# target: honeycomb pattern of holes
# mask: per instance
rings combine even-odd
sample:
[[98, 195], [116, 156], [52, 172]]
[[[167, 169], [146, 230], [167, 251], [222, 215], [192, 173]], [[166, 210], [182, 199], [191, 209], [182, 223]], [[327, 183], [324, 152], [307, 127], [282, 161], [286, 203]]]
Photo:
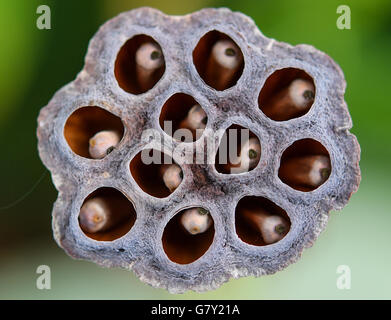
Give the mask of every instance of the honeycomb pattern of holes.
[[95, 106], [85, 106], [87, 107], [82, 107], [73, 112], [68, 118], [65, 124], [63, 133], [66, 141], [73, 152], [80, 156], [91, 159], [92, 158], [89, 152], [89, 141], [96, 133], [108, 130], [117, 132], [121, 138], [121, 141], [124, 134], [124, 126], [120, 118], [102, 108]]
[[270, 200], [266, 198], [258, 196], [244, 196], [238, 203], [235, 210], [235, 226], [237, 235], [243, 242], [257, 246], [263, 246], [275, 243], [283, 239], [289, 231], [291, 226], [291, 222], [289, 217], [285, 210], [280, 207]]
[[137, 215], [132, 202], [121, 192], [114, 188], [108, 187], [102, 187], [91, 193], [84, 201], [81, 207], [78, 218], [80, 227], [86, 236], [98, 241], [112, 241], [122, 237], [130, 231], [136, 221]]
[[[119, 51], [115, 63], [114, 70], [114, 74], [118, 84], [124, 91], [133, 94], [142, 94], [154, 87], [164, 74], [165, 70], [165, 61], [163, 52], [159, 44], [152, 37], [142, 34], [133, 37], [125, 42]], [[140, 61], [147, 65], [144, 67], [136, 61], [140, 59], [139, 57], [146, 59], [145, 61]]]
[[216, 171], [223, 174], [237, 174], [251, 171], [255, 169], [259, 163], [261, 156], [261, 143], [259, 138], [247, 128], [238, 125], [234, 124], [227, 128], [220, 141], [217, 153], [216, 152], [215, 165]]
[[281, 181], [294, 189], [305, 192], [313, 191], [326, 182], [330, 175], [332, 170], [331, 165], [330, 156], [326, 148], [319, 142], [309, 138], [298, 140], [285, 149], [280, 160], [280, 166], [278, 171], [278, 175]]
[[[186, 139], [186, 135], [184, 135], [185, 139], [180, 142], [192, 142], [197, 140], [201, 137], [203, 130], [207, 124], [207, 116], [201, 105], [190, 95], [183, 93], [176, 93], [169, 98], [164, 104], [161, 110], [159, 121], [161, 128], [169, 135], [173, 137], [175, 132], [179, 129], [186, 129], [191, 130], [192, 140]], [[194, 109], [192, 108], [197, 105], [201, 109]]]
[[[179, 166], [169, 155], [155, 149], [144, 149], [137, 154], [130, 162], [129, 166], [131, 174], [136, 183], [143, 191], [152, 196], [158, 198], [164, 198], [169, 196], [174, 190], [170, 191], [170, 189], [164, 180], [164, 174], [163, 170], [165, 167], [173, 164]], [[179, 165], [180, 171], [179, 175], [180, 180], [177, 188], [183, 180], [183, 171]]]
[[199, 259], [206, 253], [213, 242], [215, 232], [214, 223], [212, 215], [208, 213], [211, 220], [211, 224], [206, 231], [196, 234], [191, 234], [186, 230], [181, 221], [181, 216], [188, 210], [195, 209], [202, 209], [207, 210], [201, 207], [192, 207], [181, 211], [174, 215], [165, 227], [162, 237], [163, 248], [169, 260], [179, 264], [189, 264]]
[[207, 33], [201, 38], [193, 51], [193, 62], [198, 73], [205, 83], [209, 86], [219, 91], [222, 91], [235, 85], [241, 76], [244, 68], [244, 60], [242, 52], [238, 45], [227, 35], [216, 30], [214, 30]]
[[[272, 51], [279, 51], [279, 57], [271, 55], [265, 55], [262, 51], [260, 46], [258, 50], [254, 50], [247, 45], [253, 46], [256, 42], [260, 45], [267, 46], [267, 38], [262, 38], [260, 34], [257, 30], [253, 28], [253, 25], [247, 25], [246, 20], [248, 18], [244, 18], [243, 24], [239, 22], [243, 19], [241, 18], [239, 19], [230, 13], [226, 12], [226, 13], [217, 15], [213, 12], [205, 11], [205, 15], [204, 13], [192, 15], [185, 18], [176, 18], [166, 17], [161, 19], [159, 18], [154, 20], [153, 18], [159, 16], [155, 15], [152, 19], [148, 18], [149, 14], [148, 12], [140, 11], [136, 11], [128, 16], [128, 12], [120, 16], [126, 19], [115, 20], [112, 24], [111, 21], [108, 25], [109, 29], [103, 29], [104, 33], [91, 41], [97, 44], [93, 45], [90, 51], [92, 54], [88, 60], [92, 60], [86, 66], [87, 70], [91, 69], [90, 65], [93, 60], [100, 64], [103, 63], [102, 66], [105, 64], [105, 57], [114, 55], [113, 63], [115, 60], [115, 55], [118, 53], [119, 49], [116, 44], [114, 47], [114, 52], [111, 52], [110, 48], [107, 48], [108, 51], [104, 50], [102, 52], [101, 40], [104, 38], [108, 39], [107, 34], [113, 31], [116, 34], [122, 39], [120, 45], [122, 45], [127, 39], [131, 37], [128, 32], [129, 32], [129, 28], [121, 22], [128, 20], [134, 22], [140, 26], [136, 26], [136, 29], [147, 29], [150, 27], [155, 31], [159, 33], [163, 30], [168, 30], [171, 28], [175, 28], [175, 26], [181, 25], [186, 27], [185, 25], [190, 22], [195, 22], [195, 27], [202, 25], [201, 26], [203, 30], [199, 30], [195, 33], [204, 32], [199, 35], [201, 36], [197, 35], [198, 39], [185, 39], [185, 41], [182, 39], [170, 39], [175, 40], [176, 44], [184, 44], [187, 42], [192, 43], [190, 50], [187, 55], [188, 60], [192, 58], [191, 51], [195, 46], [200, 37], [206, 32], [217, 27], [211, 26], [205, 31], [204, 27], [207, 26], [208, 22], [202, 21], [201, 17], [206, 15], [211, 17], [210, 22], [214, 23], [215, 22], [222, 18], [227, 18], [226, 21], [229, 21], [228, 29], [234, 30], [232, 29], [235, 28], [235, 33], [231, 33], [233, 38], [241, 47], [247, 58], [247, 50], [255, 56], [260, 59], [262, 65], [258, 71], [262, 72], [262, 69], [266, 69], [267, 62], [274, 64], [280, 58], [287, 59], [295, 57], [292, 57], [298, 54], [297, 50], [292, 50], [291, 46], [281, 43], [276, 43]], [[248, 124], [244, 124], [245, 122], [240, 121], [236, 122], [251, 129], [261, 140], [263, 149], [267, 149], [267, 151], [262, 150], [262, 157], [261, 161], [264, 161], [258, 165], [257, 169], [252, 172], [252, 174], [248, 174], [245, 176], [239, 177], [224, 177], [227, 179], [217, 179], [219, 175], [213, 174], [215, 173], [209, 175], [213, 178], [216, 178], [215, 181], [209, 181], [212, 182], [217, 182], [217, 189], [220, 187], [219, 184], [223, 184], [223, 180], [236, 182], [240, 182], [241, 178], [249, 178], [249, 180], [254, 181], [259, 174], [262, 173], [263, 169], [267, 169], [265, 165], [265, 168], [262, 166], [271, 160], [270, 164], [274, 168], [268, 168], [274, 170], [274, 175], [268, 175], [267, 182], [272, 184], [273, 189], [279, 188], [286, 191], [289, 193], [289, 197], [293, 198], [297, 195], [299, 195], [297, 198], [301, 198], [305, 199], [313, 198], [314, 204], [317, 205], [317, 200], [320, 199], [321, 193], [323, 193], [324, 188], [313, 194], [311, 198], [311, 194], [304, 195], [300, 196], [299, 193], [287, 186], [284, 187], [277, 177], [278, 169], [274, 166], [278, 166], [281, 155], [283, 150], [286, 146], [286, 141], [285, 143], [282, 135], [274, 134], [272, 131], [271, 137], [276, 144], [275, 146], [271, 146], [270, 142], [266, 138], [269, 134], [268, 129], [278, 124], [274, 121], [266, 119], [266, 115], [265, 117], [260, 110], [257, 110], [256, 114], [253, 118], [250, 114], [249, 116], [250, 118], [247, 123], [258, 124], [263, 122], [268, 128], [260, 128], [256, 129]], [[136, 263], [136, 270], [138, 275], [144, 280], [149, 282], [153, 282], [157, 285], [163, 287], [173, 288], [177, 287], [179, 292], [179, 290], [192, 289], [199, 285], [200, 289], [203, 285], [205, 290], [210, 289], [221, 284], [221, 275], [218, 271], [218, 268], [214, 268], [210, 269], [210, 278], [208, 272], [208, 277], [204, 277], [203, 281], [200, 281], [199, 284], [192, 281], [184, 281], [179, 277], [170, 277], [170, 273], [172, 275], [174, 269], [168, 265], [168, 266], [161, 265], [162, 269], [156, 272], [153, 270], [148, 270], [149, 264], [157, 262], [162, 257], [168, 260], [164, 255], [163, 250], [154, 251], [152, 250], [147, 250], [154, 255], [156, 254], [157, 256], [150, 259], [142, 260], [137, 260], [138, 252], [142, 253], [137, 246], [128, 246], [129, 252], [125, 254], [123, 261], [129, 261], [129, 263]], [[53, 155], [52, 151], [56, 152], [56, 146], [60, 145], [58, 142], [62, 143], [66, 141], [55, 141], [59, 136], [52, 130], [56, 130], [56, 127], [53, 127], [50, 123], [50, 119], [57, 119], [63, 123], [64, 119], [61, 118], [64, 112], [58, 114], [57, 111], [59, 111], [55, 108], [57, 99], [56, 97], [51, 104], [43, 112], [48, 115], [43, 116], [43, 119], [46, 119], [47, 125], [40, 129], [42, 138], [40, 142], [40, 146], [42, 157], [44, 161], [54, 172], [59, 170], [58, 167], [62, 167], [60, 163], [54, 163], [54, 159], [50, 159]], [[160, 107], [164, 104], [165, 100], [169, 98], [170, 95], [175, 93], [179, 91], [171, 91], [172, 87], [164, 85], [164, 81], [171, 77], [166, 77], [171, 70], [169, 70], [171, 65], [171, 57], [169, 60], [165, 50], [166, 58], [166, 73], [156, 87], [146, 94], [138, 96], [139, 97], [128, 94], [128, 97], [132, 99], [135, 98], [141, 99], [142, 98], [149, 98], [143, 102], [143, 108], [137, 108], [135, 115], [131, 114], [127, 114], [132, 117], [136, 117], [140, 125], [136, 126], [140, 129], [143, 123], [150, 126], [153, 124], [150, 122], [145, 122], [144, 119], [148, 112], [148, 103], [153, 100], [153, 93], [164, 89], [162, 85], [171, 92], [166, 92], [168, 96], [162, 92], [163, 98], [157, 107]], [[247, 77], [246, 72], [251, 68], [248, 68], [254, 61], [245, 60], [245, 68], [242, 76], [236, 86], [229, 90], [221, 92], [217, 92], [210, 88], [204, 85], [205, 92], [211, 93], [209, 98], [213, 99], [212, 103], [218, 114], [216, 114], [216, 120], [213, 113], [209, 113], [209, 109], [206, 110], [210, 115], [208, 126], [212, 127], [214, 124], [217, 129], [217, 124], [222, 124], [227, 123], [227, 125], [224, 125], [224, 131], [233, 121], [225, 122], [222, 112], [221, 113], [219, 109], [219, 105], [216, 99], [220, 96], [221, 97], [225, 96], [229, 93], [233, 93], [240, 88], [240, 86], [244, 84], [245, 77], [247, 81]], [[323, 129], [328, 130], [331, 136], [326, 140], [331, 143], [324, 144], [330, 152], [331, 158], [332, 156], [333, 170], [334, 170], [332, 178], [336, 177], [340, 172], [340, 169], [337, 170], [337, 164], [338, 168], [342, 168], [341, 173], [344, 166], [339, 166], [338, 163], [342, 159], [347, 157], [345, 153], [347, 149], [342, 148], [342, 144], [346, 142], [350, 142], [349, 136], [348, 138], [349, 133], [342, 133], [338, 135], [333, 134], [330, 130], [329, 126], [325, 125]], [[274, 264], [263, 263], [262, 258], [256, 266], [254, 264], [251, 269], [251, 265], [248, 269], [255, 273], [257, 268], [262, 272], [264, 271], [273, 272], [280, 269], [285, 266], [289, 263], [295, 261], [294, 258], [299, 256], [302, 250], [302, 246], [296, 246], [296, 242], [292, 241], [293, 246], [282, 248], [283, 250], [288, 249], [286, 255], [280, 257], [281, 259]], [[322, 110], [323, 104], [323, 95], [321, 100], [320, 96], [321, 91], [325, 91], [320, 87], [328, 84], [322, 81], [322, 77], [319, 78], [315, 75], [318, 73], [314, 72], [313, 75], [317, 85], [317, 95], [318, 95], [316, 103], [313, 107], [309, 114], [301, 118], [291, 121], [287, 121], [290, 123], [280, 123], [284, 130], [288, 133], [289, 126], [295, 126], [296, 130], [300, 128], [295, 124], [307, 122], [302, 120], [313, 119], [313, 111], [317, 111], [318, 107]], [[129, 172], [127, 166], [130, 160], [128, 156], [136, 154], [139, 150], [135, 152], [135, 151], [130, 150], [130, 153], [125, 154], [121, 152], [117, 152], [110, 157], [109, 157], [104, 161], [99, 162], [83, 161], [77, 157], [73, 158], [81, 163], [79, 163], [81, 167], [85, 167], [89, 165], [93, 165], [93, 168], [96, 173], [101, 170], [96, 170], [96, 165], [110, 164], [107, 161], [112, 161], [114, 157], [121, 153], [126, 159], [126, 165], [123, 169], [128, 172], [126, 172], [128, 178], [130, 178], [131, 186], [137, 190], [138, 195], [144, 198], [150, 196], [143, 195], [143, 193], [135, 183], [134, 184], [133, 178], [129, 177], [130, 175], [130, 170]], [[247, 244], [243, 242], [239, 245], [240, 242], [235, 233], [231, 235], [235, 238], [235, 239], [240, 248], [244, 248], [242, 256], [238, 255], [239, 258], [237, 259], [238, 263], [230, 261], [228, 261], [229, 264], [233, 264], [232, 268], [235, 268], [238, 264], [239, 266], [248, 263], [246, 264], [250, 265], [255, 262], [254, 255], [250, 254], [254, 251], [257, 251], [258, 247], [252, 248], [253, 247], [248, 248], [248, 252], [246, 249]], [[303, 63], [312, 62], [310, 61], [303, 61], [308, 59], [313, 61], [319, 62], [320, 66], [327, 63], [330, 67], [330, 61], [327, 56], [325, 56], [317, 52], [304, 50], [300, 52]], [[250, 93], [246, 96], [238, 95], [241, 97], [235, 97], [238, 99], [230, 99], [233, 101], [239, 102], [240, 99], [242, 99], [242, 105], [246, 106], [250, 109], [251, 100], [253, 102], [258, 98], [259, 92], [261, 88], [259, 86], [258, 90], [254, 90], [253, 94]], [[344, 193], [348, 193], [351, 188], [347, 187], [346, 186], [346, 190], [341, 187], [337, 190], [331, 192], [331, 196], [337, 200], [332, 199], [329, 204], [328, 208], [333, 206], [337, 202], [336, 205], [341, 206], [342, 201], [337, 201], [340, 198], [345, 198]], [[190, 74], [189, 71], [184, 68], [184, 64], [178, 65], [180, 67], [177, 71], [185, 72], [181, 76], [182, 78], [189, 77], [188, 81], [193, 82], [199, 85], [203, 86], [202, 79], [198, 75], [194, 74]], [[73, 231], [65, 225], [65, 227], [61, 225], [57, 226], [56, 235], [57, 239], [66, 238], [73, 240], [69, 237], [73, 237]], [[70, 86], [72, 90], [62, 90], [60, 97], [66, 99], [68, 96], [70, 100], [66, 105], [72, 107], [72, 99], [74, 100], [75, 97], [79, 99], [79, 95], [75, 96], [75, 92], [72, 88], [72, 83]], [[104, 263], [110, 264], [110, 261], [104, 257], [98, 252], [91, 252], [91, 255], [86, 256], [87, 259], [92, 260], [101, 264]], [[214, 256], [212, 255], [215, 251], [215, 244], [212, 244], [211, 250], [208, 250], [204, 257], [194, 264], [207, 265], [209, 261], [206, 261], [206, 258], [211, 258], [212, 263]], [[62, 214], [66, 208], [72, 207], [73, 203], [66, 203], [65, 201], [63, 206], [58, 205], [57, 210], [53, 213], [56, 217], [56, 221], [61, 219], [56, 216], [67, 216], [67, 214]], [[143, 209], [153, 210], [159, 210], [159, 207], [163, 206], [164, 202], [155, 200], [154, 202], [152, 198], [147, 202], [151, 203]], [[71, 249], [72, 242], [68, 242], [66, 250], [71, 251], [71, 254], [77, 256], [77, 255], [81, 256], [83, 253], [83, 247], [81, 247], [76, 243], [77, 246], [73, 248], [74, 250]], [[343, 82], [343, 75], [338, 72], [333, 72], [337, 70], [331, 70], [334, 68], [329, 68], [332, 72], [333, 74], [329, 76], [338, 80], [337, 82]], [[334, 144], [341, 148], [341, 156], [336, 157], [334, 158], [335, 153], [331, 151], [334, 151], [328, 147]], [[303, 244], [314, 241], [316, 237], [311, 234], [307, 234], [303, 241], [299, 241], [299, 244]], [[189, 171], [188, 176], [185, 182], [189, 182], [190, 187], [190, 179], [193, 173], [190, 166], [184, 166], [185, 174]], [[273, 254], [279, 255], [281, 252], [271, 250], [274, 249], [278, 249], [273, 246], [269, 246], [266, 250], [258, 250], [259, 253], [268, 251], [271, 252], [273, 251]], [[222, 228], [217, 219], [216, 220], [217, 216], [215, 216], [216, 240], [219, 237], [220, 227]], [[193, 96], [206, 107], [210, 104], [208, 103], [203, 103], [204, 99], [200, 97], [201, 93]], [[336, 111], [345, 108], [342, 104], [342, 99], [340, 102], [337, 98], [338, 102], [335, 106]], [[91, 79], [86, 78], [81, 80], [76, 84], [84, 85], [88, 85], [88, 83]], [[278, 151], [278, 156], [273, 159], [271, 158], [273, 155], [266, 154], [275, 150], [276, 148]], [[277, 204], [284, 208], [288, 211], [289, 206], [282, 205], [282, 202], [274, 198], [270, 198], [275, 200]], [[161, 235], [163, 231], [164, 226], [161, 226], [158, 239], [156, 239], [160, 248]], [[285, 243], [286, 244], [290, 245], [287, 243], [289, 239], [285, 239], [279, 243], [278, 247], [284, 247]], [[310, 228], [312, 228], [318, 224], [313, 220], [311, 221], [307, 221]], [[166, 200], [176, 202], [180, 200], [174, 195]], [[213, 151], [212, 156], [214, 161], [218, 146], [218, 141], [216, 141], [216, 147]], [[321, 138], [321, 130], [316, 130], [312, 136], [317, 136]], [[77, 214], [77, 210], [75, 210], [73, 216], [72, 223], [75, 224], [77, 223], [77, 219], [75, 219], [75, 215]], [[189, 275], [186, 268], [192, 266], [186, 266], [185, 264], [184, 268], [178, 268], [188, 275]], [[158, 114], [155, 113], [155, 117], [153, 125], [157, 126], [158, 118]], [[53, 140], [51, 144], [46, 143], [46, 139], [49, 135]], [[181, 189], [177, 190], [177, 194], [181, 195], [185, 188], [184, 184]], [[114, 242], [116, 243], [126, 241], [128, 237], [126, 236], [119, 240]], [[240, 112], [239, 108], [236, 109], [229, 113], [233, 115]], [[122, 90], [119, 86], [117, 86], [118, 92], [126, 95], [126, 92]], [[133, 227], [133, 231], [130, 235], [132, 236], [132, 233], [137, 231], [138, 223], [136, 221], [136, 225]], [[303, 127], [306, 132], [310, 132], [310, 129], [314, 129], [307, 126]], [[143, 142], [139, 140], [137, 136], [137, 141], [133, 141], [139, 146]], [[279, 148], [277, 146], [280, 142], [284, 144], [284, 148]], [[210, 165], [212, 166], [208, 166], [207, 171], [213, 171], [210, 169], [214, 169], [214, 166]], [[328, 182], [326, 187], [334, 187], [330, 184], [335, 180]], [[195, 72], [195, 67], [191, 66], [190, 62], [190, 71]], [[222, 201], [224, 199], [230, 201], [229, 197], [221, 196]], [[90, 243], [86, 242], [87, 248], [90, 244], [95, 245], [97, 244], [90, 241]], [[128, 126], [126, 120], [126, 135], [128, 135], [127, 130], [131, 128]], [[214, 188], [206, 189], [200, 191], [205, 193]], [[230, 215], [234, 216], [234, 207], [230, 211]], [[106, 247], [104, 243], [97, 246], [101, 248]], [[258, 108], [256, 100], [253, 107], [256, 109]], [[357, 151], [354, 147], [352, 153], [356, 155]], [[324, 76], [327, 81], [327, 74], [320, 74], [320, 76]], [[167, 48], [165, 44], [161, 42], [163, 49]], [[224, 278], [229, 275], [229, 270], [225, 273]], [[110, 71], [114, 77], [113, 72], [114, 68], [112, 66]], [[291, 217], [292, 222], [292, 226], [294, 226], [293, 214]], [[293, 230], [290, 231], [290, 236], [293, 236], [294, 234]], [[242, 32], [246, 30], [249, 31], [252, 31], [247, 34]], [[114, 26], [113, 25], [117, 28], [110, 30], [110, 26]], [[262, 75], [262, 84], [266, 80]], [[289, 204], [294, 205], [294, 203], [288, 199]], [[171, 217], [171, 213], [170, 216], [165, 218], [166, 222]], [[326, 203], [319, 203], [326, 208]], [[71, 201], [72, 195], [68, 193], [69, 197], [68, 197]], [[76, 205], [80, 206], [81, 202], [79, 200]], [[125, 27], [124, 29], [117, 27], [121, 25]], [[68, 156], [70, 153], [70, 149], [66, 151]], [[115, 170], [109, 170], [111, 173], [115, 173]], [[234, 227], [234, 221], [231, 221], [232, 227]], [[245, 110], [247, 114], [252, 110]], [[115, 255], [115, 251], [111, 251], [113, 254], [113, 258]], [[135, 239], [136, 242], [144, 239]], [[336, 113], [334, 118], [337, 119], [338, 117]], [[163, 23], [163, 25], [159, 25], [159, 21]], [[67, 160], [66, 158], [60, 156], [60, 158], [65, 158], [62, 160]], [[229, 252], [231, 248], [227, 248], [227, 252]], [[182, 33], [180, 32], [176, 32], [175, 35]], [[69, 110], [64, 113], [68, 114], [70, 112]], [[156, 37], [159, 42], [161, 38]], [[358, 173], [356, 170], [355, 174], [357, 177]], [[122, 96], [116, 98], [122, 99]], [[111, 108], [107, 108], [107, 110], [112, 110]], [[352, 182], [353, 182], [354, 175], [353, 173]], [[137, 210], [138, 214], [142, 213]], [[146, 17], [148, 21], [144, 21]], [[111, 43], [114, 38], [109, 41]], [[330, 125], [331, 125], [333, 121], [330, 121]], [[175, 160], [179, 161], [175, 156]], [[341, 197], [338, 193], [342, 193]], [[66, 220], [69, 218], [65, 217], [64, 219]], [[291, 142], [292, 142], [296, 139], [292, 139]], [[86, 187], [88, 187], [89, 184], [87, 183]], [[100, 50], [94, 50], [94, 48], [98, 49]], [[267, 61], [263, 63], [266, 58]], [[323, 139], [318, 141], [325, 141]], [[306, 200], [309, 204], [311, 202]], [[225, 33], [230, 34], [228, 31]], [[157, 106], [151, 106], [154, 108]], [[125, 123], [126, 119], [123, 119]], [[60, 131], [60, 139], [61, 137], [61, 133]], [[280, 139], [282, 141], [276, 141]], [[79, 187], [83, 187], [81, 184]], [[228, 189], [223, 191], [229, 191]], [[244, 195], [241, 192], [240, 195]], [[135, 201], [138, 198], [134, 198]], [[227, 268], [231, 270], [231, 267]], [[121, 142], [124, 144], [125, 141]], [[79, 181], [83, 182], [82, 179]], [[60, 95], [55, 95], [57, 97]], [[95, 98], [91, 100], [96, 100]], [[154, 110], [149, 110], [150, 112]], [[103, 178], [98, 180], [103, 180]], [[67, 191], [66, 189], [62, 191]], [[310, 69], [307, 71], [310, 72]], [[135, 207], [138, 209], [138, 206]], [[257, 72], [253, 72], [254, 74]], [[347, 174], [350, 172], [346, 172]], [[221, 174], [220, 177], [225, 178], [221, 176]], [[129, 194], [132, 198], [131, 194]], [[77, 231], [79, 231], [77, 227]], [[149, 26], [148, 28], [147, 23]], [[141, 111], [138, 113], [136, 112]], [[304, 135], [301, 136], [304, 137]], [[55, 145], [52, 144], [55, 143]], [[208, 180], [205, 181], [208, 182]], [[296, 234], [299, 235], [299, 233]], [[230, 245], [230, 243], [227, 244]]]
[[262, 112], [269, 118], [276, 121], [285, 121], [305, 115], [311, 108], [315, 99], [316, 90], [313, 78], [303, 70], [295, 68], [286, 68], [277, 70], [269, 76], [260, 92], [258, 99], [258, 105]]

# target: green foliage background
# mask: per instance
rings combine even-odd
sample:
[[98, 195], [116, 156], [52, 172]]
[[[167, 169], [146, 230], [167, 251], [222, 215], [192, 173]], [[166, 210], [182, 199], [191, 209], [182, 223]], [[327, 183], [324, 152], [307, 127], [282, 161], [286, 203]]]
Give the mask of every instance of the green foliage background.
[[[391, 67], [391, 2], [387, 0], [323, 1], [298, 0], [254, 1], [247, 0], [235, 1], [202, 0], [184, 1], [175, 0], [133, 1], [106, 0], [72, 1], [0, 0], [0, 169], [0, 299], [68, 299], [72, 298], [141, 299], [356, 299], [391, 299], [391, 236], [390, 187], [391, 129], [390, 81]], [[293, 44], [308, 43], [329, 54], [343, 68], [347, 82], [346, 100], [354, 123], [352, 132], [357, 136], [362, 148], [362, 182], [359, 190], [341, 212], [332, 212], [328, 226], [313, 247], [305, 251], [300, 261], [275, 275], [258, 278], [251, 277], [228, 282], [216, 291], [200, 294], [190, 292], [182, 295], [172, 295], [163, 290], [153, 288], [140, 282], [132, 272], [103, 269], [90, 262], [72, 260], [54, 242], [51, 231], [51, 209], [57, 194], [37, 154], [36, 119], [40, 108], [47, 103], [56, 90], [73, 79], [81, 68], [89, 40], [103, 22], [119, 13], [140, 6], [153, 6], [169, 14], [185, 14], [204, 7], [227, 7], [251, 16], [266, 36]], [[52, 290], [36, 290], [36, 267], [42, 264], [50, 265], [52, 272]], [[36, 8], [43, 3], [49, 5], [52, 12], [52, 30], [38, 30], [36, 26]], [[336, 8], [342, 4], [350, 5], [352, 15], [352, 30], [338, 30], [336, 26]], [[337, 290], [337, 265], [349, 265], [352, 273], [352, 286], [350, 290]], [[41, 181], [32, 192], [27, 193], [41, 177]], [[20, 202], [12, 203], [24, 195]]]

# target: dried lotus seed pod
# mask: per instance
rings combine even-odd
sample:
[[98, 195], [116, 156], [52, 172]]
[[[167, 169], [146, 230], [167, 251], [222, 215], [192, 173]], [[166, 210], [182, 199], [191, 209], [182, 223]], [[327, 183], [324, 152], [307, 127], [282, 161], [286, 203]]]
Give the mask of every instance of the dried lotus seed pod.
[[[346, 84], [342, 71], [330, 57], [309, 45], [294, 46], [265, 37], [248, 16], [225, 9], [206, 9], [182, 17], [168, 16], [152, 8], [141, 8], [121, 14], [105, 23], [91, 39], [83, 68], [74, 81], [59, 90], [41, 111], [38, 120], [38, 146], [41, 159], [51, 172], [53, 182], [59, 194], [53, 209], [53, 234], [58, 244], [72, 257], [92, 261], [102, 266], [130, 269], [143, 281], [153, 286], [165, 288], [174, 293], [213, 290], [233, 277], [256, 276], [275, 273], [299, 259], [303, 250], [312, 245], [326, 225], [330, 211], [342, 209], [360, 183], [360, 149], [356, 138], [349, 132], [352, 123], [344, 98]], [[253, 158], [258, 163], [244, 175], [231, 172], [222, 174], [217, 169], [217, 155], [223, 143], [224, 132], [231, 127], [241, 127], [249, 130], [259, 143], [250, 148], [251, 139], [243, 155], [245, 165], [251, 168]], [[191, 106], [198, 103], [208, 117], [208, 124], [199, 140], [184, 143], [163, 132], [159, 119], [167, 100], [170, 106], [168, 116], [176, 129], [187, 116], [196, 116], [186, 128], [203, 127], [200, 111], [194, 110], [188, 115]], [[94, 233], [83, 230], [94, 216], [84, 212], [88, 200], [101, 197], [112, 213], [126, 212], [127, 219]], [[121, 142], [110, 155], [98, 161], [88, 157], [89, 140], [96, 132], [118, 130], [122, 122]], [[161, 172], [172, 163], [178, 164], [173, 175], [164, 179]], [[190, 208], [207, 208], [209, 213], [200, 220], [197, 212]], [[198, 234], [190, 234], [189, 222], [197, 222]], [[180, 181], [179, 168], [186, 178], [174, 192], [169, 193]], [[64, 128], [70, 116], [72, 125]], [[184, 106], [183, 101], [191, 101], [191, 105]]]

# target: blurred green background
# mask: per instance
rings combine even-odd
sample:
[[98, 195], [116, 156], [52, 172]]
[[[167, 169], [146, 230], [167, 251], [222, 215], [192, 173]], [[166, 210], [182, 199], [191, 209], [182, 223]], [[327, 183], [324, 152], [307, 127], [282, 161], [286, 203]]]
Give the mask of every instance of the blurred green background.
[[[0, 0], [0, 98], [0, 158], [1, 164], [0, 221], [0, 299], [96, 299], [343, 299], [391, 299], [391, 239], [390, 184], [391, 132], [390, 128], [391, 58], [391, 4], [390, 0], [318, 1], [291, 0], [263, 1], [172, 0], [162, 1], [96, 1]], [[352, 132], [357, 136], [362, 148], [361, 162], [362, 182], [359, 191], [353, 195], [349, 204], [340, 212], [332, 212], [328, 226], [312, 248], [305, 250], [299, 262], [274, 275], [257, 278], [249, 277], [231, 281], [214, 291], [201, 294], [191, 292], [181, 295], [172, 295], [161, 289], [155, 289], [140, 282], [133, 273], [116, 269], [104, 269], [89, 262], [72, 260], [53, 241], [51, 229], [51, 209], [57, 193], [37, 154], [36, 119], [40, 108], [46, 104], [57, 89], [72, 80], [81, 69], [89, 40], [103, 22], [119, 13], [140, 6], [153, 6], [168, 14], [186, 14], [204, 7], [227, 7], [251, 16], [265, 35], [291, 44], [308, 43], [329, 54], [343, 68], [347, 82], [346, 100], [354, 123]], [[52, 273], [52, 290], [38, 290], [36, 286], [36, 268], [43, 264], [50, 266]], [[37, 7], [46, 3], [51, 8], [52, 30], [36, 29]], [[347, 4], [351, 9], [351, 30], [340, 30], [336, 28], [337, 6]], [[339, 265], [348, 265], [351, 269], [351, 290], [337, 290], [336, 283], [338, 275], [336, 271]], [[36, 187], [28, 193], [38, 180]]]

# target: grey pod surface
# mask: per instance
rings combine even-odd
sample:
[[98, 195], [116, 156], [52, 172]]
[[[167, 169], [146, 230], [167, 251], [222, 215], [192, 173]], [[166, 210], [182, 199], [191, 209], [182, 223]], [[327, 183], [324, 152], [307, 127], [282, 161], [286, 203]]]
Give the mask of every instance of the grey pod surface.
[[[206, 9], [184, 16], [168, 16], [155, 9], [139, 8], [119, 15], [105, 23], [90, 41], [84, 67], [75, 80], [60, 89], [40, 112], [37, 133], [40, 158], [51, 172], [53, 182], [59, 193], [52, 212], [54, 237], [59, 245], [73, 258], [89, 260], [106, 267], [118, 267], [133, 270], [141, 280], [153, 286], [164, 288], [174, 293], [213, 290], [231, 278], [271, 274], [298, 260], [304, 248], [311, 246], [326, 225], [330, 211], [343, 208], [360, 183], [360, 149], [356, 138], [349, 132], [352, 123], [344, 98], [346, 84], [341, 70], [330, 57], [308, 45], [293, 46], [264, 37], [252, 20], [245, 15], [225, 9]], [[180, 151], [170, 155], [183, 171], [183, 182], [171, 193], [157, 189], [152, 170], [145, 170], [136, 158], [144, 148], [160, 149], [162, 141], [142, 134], [147, 130], [163, 131], [159, 121], [164, 103], [178, 93], [195, 99], [188, 106], [198, 103], [207, 114], [207, 121], [203, 136], [222, 131], [212, 139], [207, 156], [215, 159], [224, 130], [233, 125], [248, 128], [260, 141], [262, 153], [258, 165], [248, 173], [222, 174], [213, 163], [184, 163]], [[267, 102], [276, 83], [285, 77], [312, 79], [316, 91], [312, 106], [304, 113], [288, 119], [273, 119], [268, 117]], [[290, 223], [289, 232], [280, 241], [270, 244], [252, 242], [238, 219], [241, 203], [251, 206], [255, 197], [255, 204], [283, 214]], [[331, 170], [327, 180], [317, 188], [311, 189], [289, 185], [279, 172], [281, 164], [296, 146], [295, 156], [313, 151], [320, 154], [328, 154]], [[204, 57], [206, 48], [218, 35], [232, 39], [243, 56], [243, 63], [234, 78], [230, 77], [224, 90], [217, 90], [204, 79], [205, 67], [211, 63]], [[108, 200], [108, 205], [121, 212], [121, 224], [111, 233], [92, 235], [82, 231], [78, 218], [83, 203], [95, 195]], [[165, 59], [156, 72], [145, 72], [151, 79], [140, 86], [135, 85], [137, 68], [128, 61], [135, 47], [147, 39], [157, 42]], [[189, 207], [202, 207], [210, 213], [213, 224], [206, 233], [192, 238], [176, 238], [175, 218]], [[88, 138], [99, 130], [116, 130], [122, 134], [121, 142], [102, 159], [88, 157]], [[187, 156], [207, 141], [201, 138], [187, 144]], [[165, 143], [178, 147], [182, 143], [165, 134]], [[198, 46], [201, 39], [206, 39], [202, 46]], [[186, 250], [191, 251], [187, 260]]]

